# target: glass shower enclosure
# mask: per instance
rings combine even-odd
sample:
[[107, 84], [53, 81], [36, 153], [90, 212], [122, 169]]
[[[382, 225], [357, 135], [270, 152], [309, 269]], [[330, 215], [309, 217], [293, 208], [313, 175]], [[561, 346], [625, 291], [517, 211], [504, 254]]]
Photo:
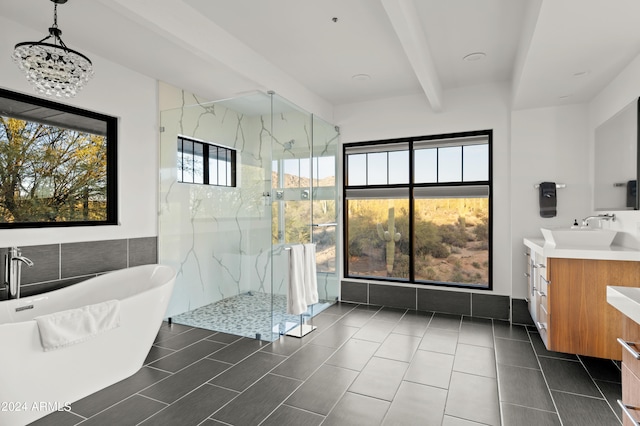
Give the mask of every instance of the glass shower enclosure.
[[[289, 248], [292, 244], [315, 243], [319, 303], [312, 306], [302, 318], [306, 320], [337, 299], [338, 281], [336, 269], [338, 228], [337, 153], [339, 132], [336, 127], [301, 109], [275, 94], [256, 93], [238, 98], [209, 103], [185, 101], [182, 107], [161, 111], [160, 187], [159, 202], [159, 262], [175, 267], [178, 273], [167, 315], [175, 322], [268, 341], [274, 340], [300, 323], [302, 317], [287, 314], [287, 303]], [[212, 151], [225, 153], [223, 157], [210, 155]], [[199, 147], [204, 146], [209, 155], [204, 155]], [[214, 174], [221, 178], [203, 179]]]

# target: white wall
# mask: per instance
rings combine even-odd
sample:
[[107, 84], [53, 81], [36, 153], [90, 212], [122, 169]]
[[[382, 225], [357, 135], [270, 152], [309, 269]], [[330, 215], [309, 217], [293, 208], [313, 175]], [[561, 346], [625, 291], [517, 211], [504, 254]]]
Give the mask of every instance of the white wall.
[[[510, 114], [508, 86], [500, 85], [486, 85], [446, 91], [444, 95], [444, 112], [434, 113], [429, 106], [424, 96], [408, 96], [337, 107], [334, 113], [335, 124], [341, 127], [341, 143], [364, 141], [489, 129], [493, 129], [493, 195], [494, 199], [493, 222], [493, 289], [495, 294], [504, 295], [511, 295], [510, 210], [510, 130], [509, 126]], [[463, 289], [446, 289], [453, 291], [470, 291]]]
[[[95, 76], [75, 98], [63, 103], [108, 115], [118, 117], [118, 177], [119, 225], [11, 230], [0, 230], [0, 247], [115, 239], [157, 236], [158, 129], [157, 88], [156, 81], [88, 52], [83, 52], [94, 62]], [[10, 59], [10, 53], [17, 42], [33, 39], [33, 31], [0, 17], [0, 52], [4, 52], [0, 74], [0, 87], [30, 95], [36, 95], [18, 68]]]
[[[524, 275], [526, 264], [524, 253], [523, 237], [541, 238], [540, 227], [552, 227], [569, 226], [573, 224], [574, 219], [580, 219], [591, 214], [591, 188], [589, 181], [588, 120], [587, 106], [583, 104], [513, 111], [511, 115], [511, 233], [513, 298], [522, 298], [526, 296], [526, 283]], [[557, 189], [557, 216], [553, 218], [541, 218], [539, 212], [538, 191], [533, 186], [544, 181], [548, 181], [565, 184], [567, 188]]]

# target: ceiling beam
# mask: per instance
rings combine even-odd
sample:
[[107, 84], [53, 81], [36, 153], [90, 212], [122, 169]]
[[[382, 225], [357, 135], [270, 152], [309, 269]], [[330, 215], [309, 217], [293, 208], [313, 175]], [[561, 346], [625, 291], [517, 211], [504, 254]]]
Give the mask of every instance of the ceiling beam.
[[433, 110], [440, 113], [443, 109], [443, 99], [442, 88], [428, 43], [413, 0], [381, 0], [382, 4], [399, 39], [407, 57]]

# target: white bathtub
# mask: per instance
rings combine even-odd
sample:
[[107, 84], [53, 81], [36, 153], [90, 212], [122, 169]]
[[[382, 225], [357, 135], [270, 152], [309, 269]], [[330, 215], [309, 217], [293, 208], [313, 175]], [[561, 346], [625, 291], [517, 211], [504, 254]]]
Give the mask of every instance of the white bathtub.
[[[69, 404], [132, 375], [140, 369], [161, 325], [172, 291], [175, 280], [175, 271], [168, 266], [156, 265], [145, 265], [109, 273], [66, 288], [35, 296], [0, 302], [0, 426], [24, 425], [55, 410], [69, 410]], [[78, 344], [47, 352], [43, 350], [35, 317], [102, 302], [115, 299], [120, 300], [120, 326], [102, 333]]]

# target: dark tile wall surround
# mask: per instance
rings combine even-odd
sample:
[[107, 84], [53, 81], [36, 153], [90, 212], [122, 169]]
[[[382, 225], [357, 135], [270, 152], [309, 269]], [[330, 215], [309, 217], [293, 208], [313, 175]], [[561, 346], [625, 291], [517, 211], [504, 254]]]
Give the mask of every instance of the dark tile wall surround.
[[494, 295], [490, 294], [458, 292], [423, 288], [404, 287], [395, 285], [379, 284], [362, 281], [356, 281], [342, 280], [341, 285], [341, 301], [382, 306], [444, 313], [506, 320], [510, 320], [511, 301], [509, 296]]
[[[103, 273], [140, 265], [157, 263], [157, 237], [138, 238], [44, 245], [28, 246], [21, 246], [22, 254], [34, 262], [34, 266], [30, 268], [23, 266], [21, 284], [21, 296], [28, 296], [54, 290], [75, 284]], [[7, 249], [3, 247], [0, 251], [1, 266], [0, 271], [0, 282], [4, 282], [4, 260]], [[0, 292], [0, 301], [7, 298], [6, 289], [2, 288]]]

